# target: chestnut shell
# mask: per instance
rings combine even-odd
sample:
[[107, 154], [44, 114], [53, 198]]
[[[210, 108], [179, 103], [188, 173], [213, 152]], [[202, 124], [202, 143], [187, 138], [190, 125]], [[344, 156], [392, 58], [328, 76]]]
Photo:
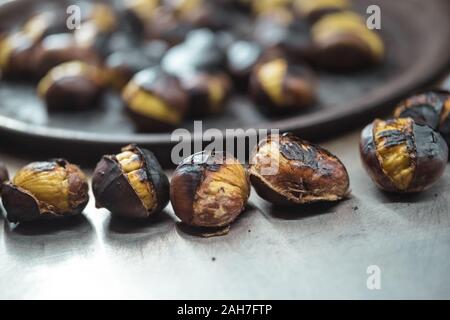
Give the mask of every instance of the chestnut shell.
[[385, 173], [382, 168], [377, 155], [374, 134], [374, 125], [376, 121], [366, 126], [361, 133], [360, 146], [360, 154], [363, 165], [365, 169], [373, 181], [380, 189], [388, 192], [405, 193], [410, 193], [419, 192], [427, 189], [433, 185], [442, 175], [445, 169], [448, 158], [448, 147], [441, 135], [427, 125], [413, 122], [412, 127], [412, 136], [391, 137], [390, 145], [394, 146], [405, 139], [412, 150], [411, 159], [415, 166], [415, 170], [413, 178], [409, 186], [406, 190], [399, 190]]
[[168, 203], [169, 199], [169, 181], [156, 158], [149, 150], [143, 149], [135, 145], [132, 145], [125, 148], [138, 154], [144, 162], [144, 168], [151, 183], [156, 193], [157, 205], [150, 213], [145, 207], [125, 176], [119, 164], [114, 155], [105, 155], [97, 165], [93, 175], [92, 184], [93, 191], [96, 201], [96, 208], [107, 208], [112, 214], [128, 218], [146, 218], [164, 209]]

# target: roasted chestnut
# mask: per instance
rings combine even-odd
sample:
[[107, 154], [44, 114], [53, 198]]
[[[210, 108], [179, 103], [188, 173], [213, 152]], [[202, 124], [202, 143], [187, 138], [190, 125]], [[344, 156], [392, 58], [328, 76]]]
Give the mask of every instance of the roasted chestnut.
[[181, 80], [181, 85], [187, 92], [189, 96], [189, 112], [192, 117], [197, 118], [202, 118], [200, 117], [216, 114], [222, 112], [232, 89], [231, 81], [226, 73], [213, 73], [199, 72], [189, 75], [185, 75]]
[[443, 90], [435, 90], [421, 93], [412, 96], [402, 101], [395, 110], [394, 115], [397, 118], [404, 118], [409, 117], [413, 119], [418, 123], [423, 123], [428, 125], [436, 131], [440, 133], [446, 141], [448, 146], [450, 143], [450, 92]]
[[272, 203], [279, 205], [302, 204], [323, 201], [336, 201], [345, 198], [349, 192], [349, 178], [346, 168], [338, 158], [323, 148], [303, 140], [289, 133], [281, 135], [272, 135], [261, 141], [252, 153], [249, 170], [251, 182], [259, 196]]
[[143, 33], [146, 28], [146, 25], [151, 21], [154, 16], [154, 12], [160, 4], [160, 0], [128, 0], [124, 2], [124, 13], [125, 19], [128, 23], [132, 30], [137, 33]]
[[177, 127], [183, 120], [188, 110], [188, 97], [186, 92], [181, 86], [177, 78], [164, 72], [160, 67], [152, 67], [139, 72], [132, 79], [123, 89], [122, 96], [128, 113], [134, 121], [140, 131], [166, 131]]
[[93, 191], [96, 201], [96, 208], [106, 208], [114, 215], [130, 218], [146, 218], [159, 212], [167, 206], [169, 198], [169, 182], [167, 177], [162, 170], [157, 160], [151, 152], [134, 145], [130, 145], [123, 148], [121, 153], [114, 155], [108, 155], [104, 156], [97, 166], [94, 173], [92, 183]]
[[443, 175], [448, 156], [448, 147], [441, 135], [427, 125], [415, 122], [410, 118], [400, 118], [386, 121], [377, 119], [371, 124], [365, 127], [361, 135], [360, 152], [363, 165], [375, 184], [381, 189], [388, 192], [407, 193], [419, 192], [429, 188]]
[[74, 111], [93, 108], [97, 106], [102, 95], [104, 87], [104, 77], [101, 70], [95, 66], [79, 61], [72, 61], [57, 66], [50, 70], [48, 74], [40, 81], [37, 88], [39, 96], [43, 99], [50, 110], [59, 110]]
[[309, 21], [314, 22], [318, 20], [322, 17], [327, 14], [334, 13], [350, 9], [350, 4], [349, 0], [294, 0], [294, 6], [295, 10], [300, 16], [308, 19]]
[[232, 77], [235, 82], [238, 89], [243, 90], [247, 90], [251, 72], [253, 68], [257, 63], [262, 54], [262, 50], [260, 46], [254, 42], [242, 41], [237, 41], [228, 47], [227, 52], [227, 68]]
[[223, 227], [228, 226], [239, 216], [246, 206], [250, 191], [248, 176], [244, 167], [233, 156], [223, 153], [199, 152], [186, 158], [177, 168], [172, 177], [170, 188], [170, 197], [173, 208], [176, 214], [185, 224], [196, 227]]
[[181, 0], [177, 1], [172, 1], [172, 8], [179, 19], [192, 25], [197, 28], [208, 28], [212, 30], [217, 30], [222, 29], [228, 26], [230, 22], [229, 11], [222, 4], [217, 1], [199, 0]]
[[0, 161], [0, 195], [1, 197], [2, 189], [3, 184], [9, 180], [9, 175], [6, 166], [2, 163]]
[[334, 71], [350, 71], [378, 63], [383, 59], [385, 50], [383, 41], [379, 35], [374, 31], [367, 28], [366, 24], [360, 16], [352, 12], [345, 11], [326, 15], [313, 25], [311, 30], [313, 45], [313, 62], [320, 67]]
[[2, 196], [3, 205], [7, 213], [7, 219], [11, 222], [23, 222], [41, 219], [48, 219], [74, 215], [79, 214], [83, 211], [87, 204], [89, 199], [87, 178], [78, 166], [71, 164], [62, 158], [45, 162], [35, 162], [28, 165], [18, 171], [12, 181], [3, 185]]
[[54, 67], [62, 63], [77, 60], [92, 64], [100, 65], [100, 58], [95, 49], [78, 42], [73, 34], [66, 33], [56, 34], [45, 37], [35, 51], [33, 62], [35, 66], [35, 75], [40, 78], [44, 76]]
[[287, 113], [301, 110], [313, 104], [315, 97], [315, 89], [314, 80], [311, 72], [305, 66], [289, 64], [286, 59], [280, 58], [276, 58], [261, 63], [255, 66], [252, 73], [250, 81], [250, 93], [257, 106], [266, 112], [275, 114]]

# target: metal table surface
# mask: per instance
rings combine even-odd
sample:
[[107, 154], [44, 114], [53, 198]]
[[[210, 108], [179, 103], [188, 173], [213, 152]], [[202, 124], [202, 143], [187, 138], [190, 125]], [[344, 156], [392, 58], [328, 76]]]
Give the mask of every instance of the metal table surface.
[[[225, 236], [205, 239], [188, 234], [177, 223], [169, 206], [164, 214], [143, 225], [122, 222], [111, 218], [105, 210], [95, 210], [92, 200], [83, 217], [62, 222], [31, 226], [11, 226], [4, 218], [0, 218], [0, 298], [65, 298], [176, 299], [247, 299], [336, 298], [450, 298], [450, 210], [450, 167], [438, 184], [428, 191], [414, 196], [393, 196], [378, 191], [365, 173], [360, 163], [357, 147], [359, 132], [355, 132], [322, 144], [339, 156], [348, 168], [351, 180], [352, 197], [335, 205], [302, 206], [295, 209], [275, 209], [252, 193], [250, 209], [232, 226], [230, 233]], [[2, 151], [0, 157], [12, 171], [33, 159], [22, 159], [8, 156]], [[380, 280], [380, 289], [369, 289], [366, 282], [376, 275]], [[375, 268], [376, 274], [368, 275], [368, 269]]]

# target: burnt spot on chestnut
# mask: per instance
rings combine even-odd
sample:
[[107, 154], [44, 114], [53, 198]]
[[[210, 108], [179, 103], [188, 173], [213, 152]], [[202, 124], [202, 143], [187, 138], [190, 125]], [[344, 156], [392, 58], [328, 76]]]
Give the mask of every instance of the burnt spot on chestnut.
[[275, 58], [258, 64], [253, 70], [250, 81], [250, 93], [255, 103], [264, 111], [271, 113], [287, 113], [301, 110], [312, 105], [315, 98], [315, 88], [313, 76], [309, 70], [305, 66], [289, 64], [285, 58]]
[[328, 14], [346, 10], [350, 9], [350, 4], [349, 0], [294, 0], [294, 8], [297, 13], [302, 17], [313, 23], [320, 19], [322, 17]]
[[169, 183], [167, 178], [154, 155], [146, 149], [142, 149], [135, 145], [130, 145], [122, 149], [122, 152], [116, 155], [108, 155], [103, 157], [96, 167], [93, 177], [92, 185], [97, 208], [107, 208], [112, 214], [128, 218], [147, 218], [164, 209], [168, 203], [169, 197]]
[[375, 31], [368, 29], [364, 21], [357, 13], [346, 11], [326, 15], [313, 25], [311, 30], [314, 55], [313, 54], [314, 63], [319, 66], [334, 71], [350, 71], [375, 64], [379, 63], [384, 57], [385, 51], [383, 40]]
[[23, 222], [41, 219], [48, 219], [74, 215], [79, 214], [83, 211], [87, 204], [89, 199], [87, 178], [78, 166], [71, 164], [65, 160], [61, 159], [44, 162], [35, 162], [28, 165], [18, 171], [12, 181], [3, 185], [2, 196], [3, 204], [7, 213], [7, 219], [11, 222]]
[[419, 192], [429, 188], [441, 177], [447, 164], [448, 148], [441, 135], [425, 124], [416, 123], [410, 117], [384, 121], [377, 119], [362, 131], [360, 145], [361, 158], [365, 168], [375, 184], [381, 189], [389, 192], [408, 193]]
[[210, 115], [217, 114], [223, 111], [231, 91], [232, 87], [231, 81], [226, 73], [214, 73], [199, 72], [183, 76], [181, 79], [181, 85], [186, 90], [189, 97], [189, 104], [190, 116], [199, 118]]
[[222, 153], [201, 152], [190, 156], [183, 161], [177, 168], [172, 177], [170, 189], [170, 197], [173, 208], [176, 214], [185, 224], [196, 227], [224, 227], [230, 225], [241, 213], [245, 208], [250, 192], [250, 187], [247, 172], [241, 163], [230, 155]]
[[401, 102], [396, 108], [394, 114], [395, 118], [404, 118], [408, 117], [412, 118], [415, 122], [427, 124], [429, 126], [440, 133], [446, 141], [449, 146], [450, 144], [450, 92], [443, 90], [434, 90], [417, 94], [410, 97]]
[[43, 99], [50, 110], [57, 110], [74, 111], [93, 108], [97, 106], [102, 95], [104, 87], [104, 78], [101, 70], [94, 66], [78, 61], [72, 61], [57, 66], [50, 70], [48, 74], [38, 83], [38, 94]]
[[9, 174], [6, 167], [3, 163], [0, 162], [0, 195], [1, 197], [2, 189], [3, 184], [9, 180]]
[[186, 92], [181, 86], [177, 78], [164, 72], [160, 67], [152, 67], [139, 72], [132, 79], [125, 87], [122, 92], [122, 97], [125, 103], [127, 111], [140, 131], [167, 131], [180, 125], [188, 110], [188, 97]]
[[258, 194], [264, 199], [274, 204], [281, 205], [302, 204], [323, 201], [336, 201], [345, 198], [349, 192], [349, 178], [346, 168], [338, 158], [323, 148], [298, 138], [290, 133], [280, 135], [272, 135], [260, 142], [253, 152], [251, 157], [249, 170], [251, 182]]

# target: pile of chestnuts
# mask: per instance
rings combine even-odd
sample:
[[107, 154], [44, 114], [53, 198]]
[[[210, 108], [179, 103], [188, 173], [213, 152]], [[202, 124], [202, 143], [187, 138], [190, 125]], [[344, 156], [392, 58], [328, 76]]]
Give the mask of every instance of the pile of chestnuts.
[[50, 111], [86, 111], [103, 104], [105, 92], [119, 93], [126, 111], [138, 131], [163, 132], [181, 126], [186, 119], [198, 119], [221, 114], [226, 108], [230, 97], [236, 92], [247, 95], [258, 109], [270, 116], [275, 114], [290, 115], [314, 105], [317, 100], [317, 78], [312, 70], [318, 68], [340, 72], [346, 72], [380, 63], [384, 55], [384, 44], [379, 35], [366, 27], [361, 16], [354, 12], [348, 0], [181, 0], [177, 1], [155, 0], [128, 0], [117, 7], [102, 3], [82, 3], [81, 27], [69, 31], [60, 9], [45, 8], [31, 16], [17, 29], [0, 34], [0, 68], [3, 79], [28, 79], [38, 82], [37, 92]]

